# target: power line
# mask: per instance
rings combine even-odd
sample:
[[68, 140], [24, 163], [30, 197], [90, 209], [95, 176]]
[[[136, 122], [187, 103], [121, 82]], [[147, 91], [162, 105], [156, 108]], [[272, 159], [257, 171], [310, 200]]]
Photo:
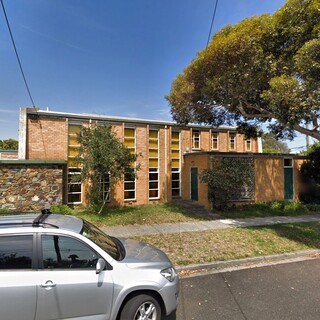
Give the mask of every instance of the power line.
[[3, 2], [3, 0], [0, 0], [7, 25], [11, 39], [14, 49], [16, 56], [20, 69], [23, 79], [31, 101], [33, 107], [35, 108], [35, 105], [28, 85], [26, 79], [22, 66], [18, 53], [13, 36], [8, 19], [5, 8]]
[[217, 8], [218, 2], [218, 0], [216, 0], [213, 14], [211, 24], [209, 33], [207, 43], [207, 45], [206, 47], [207, 49], [210, 41], [212, 30], [213, 25], [215, 18]]

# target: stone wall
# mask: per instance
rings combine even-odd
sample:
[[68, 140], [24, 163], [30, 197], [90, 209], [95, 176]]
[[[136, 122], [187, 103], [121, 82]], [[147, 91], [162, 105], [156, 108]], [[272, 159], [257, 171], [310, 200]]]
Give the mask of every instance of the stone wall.
[[65, 169], [66, 165], [64, 161], [16, 161], [4, 160], [0, 162], [0, 209], [4, 210], [20, 212], [38, 211], [45, 207], [45, 203], [49, 201], [63, 203], [63, 181], [65, 173]]

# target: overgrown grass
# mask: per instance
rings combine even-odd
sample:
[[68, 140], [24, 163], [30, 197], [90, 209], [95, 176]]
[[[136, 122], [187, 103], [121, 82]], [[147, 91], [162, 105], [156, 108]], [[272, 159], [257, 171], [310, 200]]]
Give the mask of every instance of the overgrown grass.
[[313, 223], [306, 223], [288, 224], [269, 226], [218, 230], [202, 232], [198, 232], [174, 234], [166, 234], [159, 236], [144, 236], [134, 237], [138, 240], [146, 242], [157, 246], [167, 253], [169, 257], [176, 266], [184, 266], [192, 264], [197, 264], [208, 263], [216, 261], [223, 261], [236, 259], [286, 253], [309, 249], [320, 248], [320, 223], [311, 222]]
[[85, 210], [81, 211], [75, 211], [73, 214], [100, 226], [104, 225], [108, 226], [125, 225], [145, 225], [167, 223], [174, 223], [192, 221], [198, 221], [203, 219], [194, 213], [188, 211], [174, 204], [156, 204], [158, 205], [137, 206], [133, 206], [110, 208], [106, 209], [103, 214], [99, 215], [97, 214], [93, 214], [89, 211]]
[[[55, 205], [51, 206], [51, 211], [74, 215], [85, 219], [99, 226], [134, 225], [146, 225], [166, 223], [173, 223], [193, 221], [199, 221], [208, 220], [208, 216], [202, 216], [198, 213], [180, 206], [180, 205], [166, 203], [168, 204], [162, 204], [139, 206], [131, 206], [110, 208], [106, 208], [104, 212], [100, 215], [85, 208], [72, 209], [66, 205]], [[320, 213], [320, 205], [304, 205], [297, 202], [279, 201], [275, 201], [270, 203], [257, 203], [234, 208], [223, 211], [214, 211], [222, 217], [227, 218], [244, 218], [257, 217], [280, 216], [292, 216], [308, 214]], [[4, 209], [0, 209], [0, 215], [11, 213]]]
[[320, 213], [320, 205], [306, 205], [299, 202], [285, 201], [274, 201], [267, 203], [258, 203], [245, 205], [229, 209], [218, 213], [222, 216], [229, 218], [242, 218], [257, 217], [280, 216], [295, 216], [299, 215], [312, 214], [316, 212]]

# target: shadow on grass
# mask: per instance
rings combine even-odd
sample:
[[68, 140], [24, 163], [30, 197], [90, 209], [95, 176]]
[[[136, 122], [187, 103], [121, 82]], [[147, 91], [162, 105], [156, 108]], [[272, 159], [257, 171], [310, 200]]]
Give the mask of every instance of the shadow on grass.
[[226, 210], [218, 213], [222, 216], [226, 218], [243, 218], [260, 217], [283, 216], [297, 216], [309, 214], [315, 214], [320, 212], [320, 206], [312, 209], [314, 210], [310, 210], [307, 205], [302, 204], [298, 202], [282, 201], [275, 201], [268, 203], [257, 203], [246, 205], [230, 208]]
[[305, 245], [311, 249], [320, 249], [320, 222], [301, 222], [303, 223], [282, 224], [269, 226], [253, 227], [258, 230], [265, 229], [272, 230], [276, 232], [278, 236], [282, 237], [295, 242], [300, 243]]

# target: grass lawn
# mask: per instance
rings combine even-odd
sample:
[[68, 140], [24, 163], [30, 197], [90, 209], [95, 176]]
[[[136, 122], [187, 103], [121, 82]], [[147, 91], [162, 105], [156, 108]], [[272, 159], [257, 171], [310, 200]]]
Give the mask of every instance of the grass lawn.
[[[165, 204], [160, 204], [140, 206], [128, 206], [124, 207], [108, 208], [100, 215], [92, 213], [86, 210], [72, 210], [65, 206], [60, 207], [55, 205], [51, 210], [57, 212], [62, 209], [62, 212], [72, 214], [85, 219], [99, 226], [134, 225], [146, 225], [166, 223], [173, 223], [193, 221], [200, 221], [207, 220], [209, 216], [203, 216], [182, 207], [176, 204], [169, 203]], [[271, 203], [259, 203], [233, 208], [223, 211], [213, 212], [218, 214], [223, 218], [243, 218], [256, 217], [279, 216], [293, 216], [309, 214], [313, 214], [320, 211], [320, 205], [308, 206], [295, 202], [276, 201]], [[66, 212], [63, 209], [71, 210]]]
[[192, 221], [198, 221], [204, 219], [189, 211], [177, 205], [171, 204], [156, 204], [158, 205], [136, 206], [132, 206], [112, 208], [106, 209], [104, 213], [100, 215], [90, 213], [86, 211], [74, 211], [72, 214], [85, 219], [99, 226], [133, 225], [146, 225], [166, 223], [174, 223]]
[[320, 223], [311, 222], [313, 223], [307, 223], [287, 224], [270, 226], [217, 230], [212, 231], [172, 234], [166, 234], [159, 236], [143, 236], [135, 237], [135, 239], [155, 245], [167, 253], [167, 254], [175, 266], [184, 266], [192, 264], [211, 263], [209, 262], [231, 260], [244, 258], [286, 253], [302, 250], [320, 248]]
[[[306, 223], [288, 224], [260, 227], [240, 228], [188, 233], [166, 234], [159, 236], [141, 236], [135, 238], [155, 245], [165, 251], [176, 266], [180, 266], [238, 259], [243, 258], [285, 253], [308, 249], [320, 248], [320, 223]], [[177, 205], [169, 204], [160, 204], [156, 205], [119, 207], [108, 209], [101, 215], [91, 213], [86, 210], [72, 210], [66, 206], [53, 207], [52, 211], [75, 215], [90, 221], [99, 226], [134, 225], [145, 225], [165, 223], [174, 223], [205, 220], [209, 217], [202, 217]], [[304, 206], [298, 203], [289, 202], [276, 202], [268, 204], [255, 204], [222, 212], [218, 212], [221, 216], [229, 218], [236, 218], [310, 214], [320, 212], [319, 205], [312, 207]], [[3, 209], [0, 214], [8, 214]]]

